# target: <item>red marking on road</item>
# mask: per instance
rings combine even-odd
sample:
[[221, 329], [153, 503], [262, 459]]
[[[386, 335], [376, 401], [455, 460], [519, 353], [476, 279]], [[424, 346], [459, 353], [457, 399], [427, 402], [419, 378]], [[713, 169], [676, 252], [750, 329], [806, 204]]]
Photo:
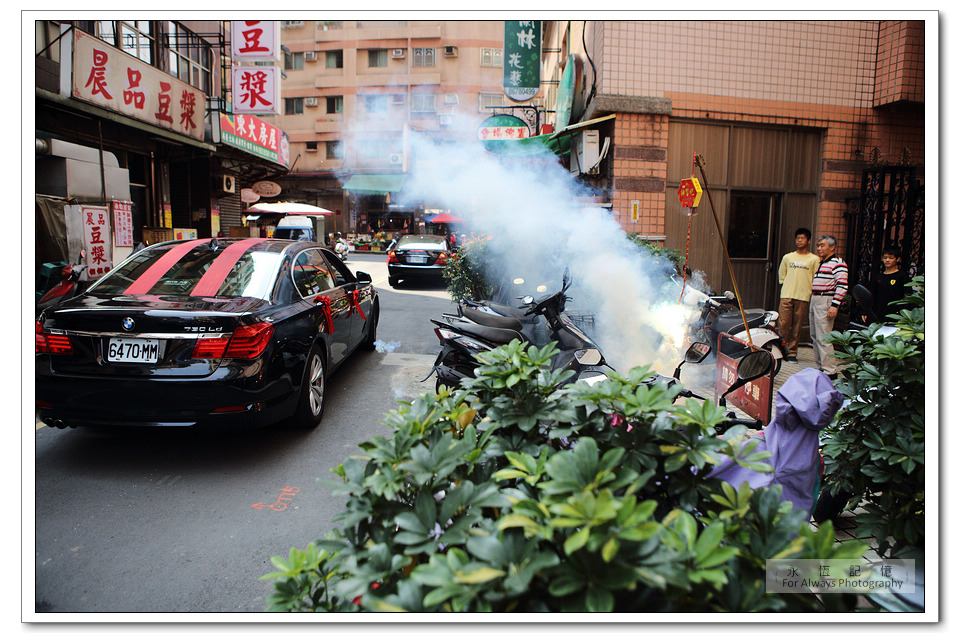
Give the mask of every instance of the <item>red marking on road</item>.
[[258, 510], [269, 509], [276, 511], [284, 511], [287, 507], [287, 501], [291, 501], [296, 494], [300, 491], [300, 487], [292, 487], [288, 486], [283, 488], [275, 503], [271, 504], [265, 504], [262, 502], [254, 503], [251, 507]]

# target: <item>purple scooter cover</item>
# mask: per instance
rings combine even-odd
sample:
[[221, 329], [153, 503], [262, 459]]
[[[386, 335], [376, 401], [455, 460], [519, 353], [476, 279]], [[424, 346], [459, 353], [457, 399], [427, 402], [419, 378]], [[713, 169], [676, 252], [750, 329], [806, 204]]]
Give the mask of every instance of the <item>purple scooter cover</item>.
[[745, 480], [754, 489], [778, 484], [782, 485], [782, 500], [792, 502], [793, 508], [806, 510], [808, 521], [815, 506], [814, 492], [819, 480], [819, 431], [830, 423], [843, 403], [843, 396], [834, 387], [828, 376], [814, 368], [807, 368], [790, 377], [777, 392], [775, 402], [775, 418], [764, 430], [762, 435], [748, 440], [760, 442], [756, 451], [768, 451], [773, 454], [766, 462], [774, 467], [774, 472], [762, 473], [743, 468], [725, 457], [709, 475], [726, 481], [736, 488]]

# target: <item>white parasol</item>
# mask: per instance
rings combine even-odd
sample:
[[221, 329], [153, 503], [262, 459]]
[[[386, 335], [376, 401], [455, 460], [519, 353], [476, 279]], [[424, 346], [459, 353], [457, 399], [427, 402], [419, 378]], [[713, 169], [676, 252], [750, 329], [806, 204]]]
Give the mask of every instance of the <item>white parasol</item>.
[[306, 204], [289, 202], [276, 202], [274, 203], [259, 203], [248, 208], [244, 213], [275, 214], [298, 215], [330, 215], [334, 212], [315, 206]]

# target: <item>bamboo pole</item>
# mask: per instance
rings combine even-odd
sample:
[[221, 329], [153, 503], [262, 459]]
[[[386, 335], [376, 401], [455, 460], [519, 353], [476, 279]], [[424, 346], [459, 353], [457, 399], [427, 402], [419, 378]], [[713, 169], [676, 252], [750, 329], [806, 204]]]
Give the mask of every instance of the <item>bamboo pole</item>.
[[736, 278], [728, 251], [726, 241], [724, 237], [714, 205], [708, 181], [707, 181], [703, 167], [702, 156], [697, 155], [695, 159], [696, 167], [700, 168], [700, 173], [703, 180], [703, 188], [707, 195], [713, 217], [718, 233], [726, 262], [732, 281], [735, 295], [740, 309], [741, 315], [747, 336], [748, 342], [753, 345], [751, 334], [746, 318], [745, 313]]

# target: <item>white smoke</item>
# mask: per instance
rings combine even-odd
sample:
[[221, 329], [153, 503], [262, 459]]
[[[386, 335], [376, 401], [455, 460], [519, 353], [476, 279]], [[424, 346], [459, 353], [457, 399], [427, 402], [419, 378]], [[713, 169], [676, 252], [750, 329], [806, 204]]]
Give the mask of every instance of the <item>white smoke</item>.
[[411, 169], [399, 198], [402, 203], [423, 203], [425, 207], [445, 209], [466, 221], [469, 229], [490, 236], [490, 245], [505, 276], [521, 276], [527, 284], [550, 283], [548, 293], [558, 289], [565, 268], [573, 279], [567, 312], [592, 314], [596, 325], [584, 329], [596, 340], [610, 365], [623, 372], [640, 365], [652, 365], [660, 372], [670, 373], [682, 356], [685, 331], [698, 312], [695, 306], [680, 303], [681, 285], [664, 274], [664, 261], [658, 262], [630, 241], [610, 212], [600, 207], [581, 205], [589, 194], [547, 149], [524, 159], [503, 159], [485, 150], [476, 137], [478, 123], [458, 116], [461, 127], [454, 144], [439, 142], [414, 133], [411, 138]]

